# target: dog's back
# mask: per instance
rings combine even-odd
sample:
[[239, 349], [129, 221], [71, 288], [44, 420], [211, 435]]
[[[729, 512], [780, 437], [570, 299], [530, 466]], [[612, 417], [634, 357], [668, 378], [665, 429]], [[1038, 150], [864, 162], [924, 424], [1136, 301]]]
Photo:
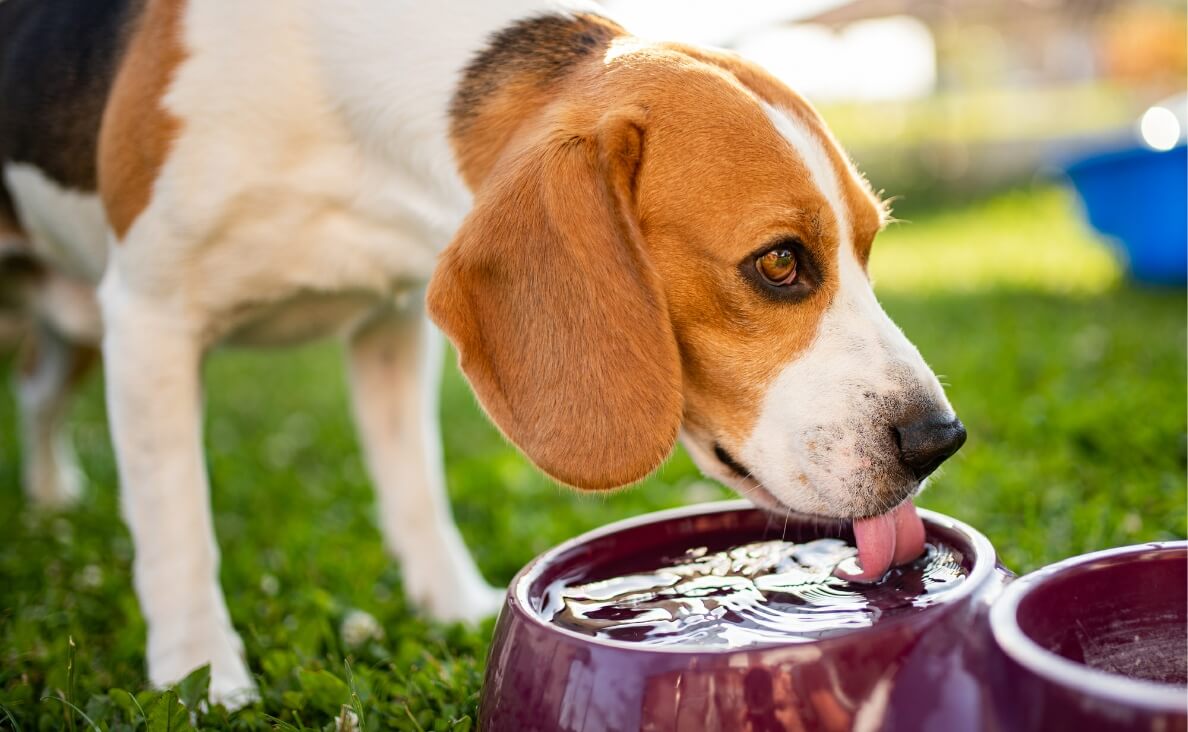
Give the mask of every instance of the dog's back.
[[[10, 255], [22, 238], [32, 245], [37, 258], [70, 272], [94, 277], [102, 259], [103, 225], [97, 198], [97, 145], [102, 116], [121, 52], [144, 0], [5, 0], [0, 7], [0, 237], [8, 240]], [[58, 198], [70, 211], [62, 211], [60, 206], [37, 205], [49, 197]], [[63, 217], [78, 208], [88, 209], [79, 217]]]

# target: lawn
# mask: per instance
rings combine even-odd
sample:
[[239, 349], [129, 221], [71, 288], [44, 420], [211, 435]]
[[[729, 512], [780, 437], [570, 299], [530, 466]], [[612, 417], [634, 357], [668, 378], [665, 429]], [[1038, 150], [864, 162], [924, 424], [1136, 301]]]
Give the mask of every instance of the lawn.
[[[177, 700], [201, 694], [200, 673], [174, 693], [144, 691], [143, 628], [130, 583], [131, 542], [118, 517], [116, 483], [98, 378], [89, 383], [74, 412], [74, 432], [91, 487], [80, 507], [59, 515], [39, 515], [23, 505], [19, 484], [12, 398], [0, 394], [0, 729], [92, 729], [83, 713], [101, 729], [183, 729], [192, 722], [215, 729], [326, 729], [345, 703], [359, 708], [367, 729], [473, 729], [490, 623], [476, 629], [429, 624], [409, 609], [401, 596], [400, 571], [382, 553], [368, 485], [350, 424], [339, 350], [328, 344], [293, 351], [220, 353], [209, 361], [207, 436], [224, 589], [264, 697], [256, 706], [230, 715], [220, 708], [189, 717]], [[943, 378], [971, 437], [919, 503], [969, 522], [989, 535], [1007, 565], [1021, 573], [1077, 552], [1186, 535], [1185, 292], [1143, 291], [1125, 286], [1105, 251], [1081, 225], [1071, 201], [1059, 190], [1038, 187], [897, 224], [880, 239], [872, 266], [881, 300]], [[699, 476], [682, 452], [639, 487], [609, 495], [582, 496], [559, 487], [537, 473], [489, 426], [452, 364], [446, 374], [443, 408], [448, 475], [457, 521], [488, 579], [503, 584], [533, 555], [562, 540], [617, 518], [728, 494]], [[377, 617], [385, 633], [350, 648], [342, 638], [341, 621], [356, 608]], [[0, 370], [7, 381], [12, 358], [2, 357]]]

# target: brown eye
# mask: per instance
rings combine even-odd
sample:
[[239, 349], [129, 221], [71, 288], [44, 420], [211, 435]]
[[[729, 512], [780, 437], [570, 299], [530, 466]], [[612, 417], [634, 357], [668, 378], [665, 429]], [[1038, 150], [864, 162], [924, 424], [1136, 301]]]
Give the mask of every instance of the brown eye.
[[767, 252], [756, 259], [756, 268], [766, 281], [774, 285], [780, 286], [791, 285], [797, 278], [797, 261], [794, 253], [788, 249], [777, 248]]

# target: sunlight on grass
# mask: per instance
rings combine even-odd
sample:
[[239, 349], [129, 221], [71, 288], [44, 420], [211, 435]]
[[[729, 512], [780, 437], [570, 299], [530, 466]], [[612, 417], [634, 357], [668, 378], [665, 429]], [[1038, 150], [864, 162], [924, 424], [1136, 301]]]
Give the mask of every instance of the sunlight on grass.
[[[906, 104], [901, 100], [881, 102], [839, 102], [822, 104], [820, 110], [835, 134], [850, 148], [886, 146], [890, 140], [897, 146], [935, 143], [939, 140], [962, 143], [1053, 139], [1060, 136], [1110, 133], [1133, 122], [1134, 103], [1128, 90], [1110, 84], [1080, 83], [1062, 86], [988, 88], [958, 92], [945, 92]], [[1015, 114], [1003, 116], [1002, 110], [1013, 110]]]
[[930, 215], [924, 223], [902, 222], [892, 224], [875, 241], [870, 268], [878, 293], [924, 294], [946, 292], [970, 293], [1004, 289], [1023, 289], [1040, 292], [1089, 294], [1103, 292], [1117, 285], [1122, 273], [1108, 246], [1082, 219], [1073, 192], [1056, 187], [1012, 192], [969, 207]]

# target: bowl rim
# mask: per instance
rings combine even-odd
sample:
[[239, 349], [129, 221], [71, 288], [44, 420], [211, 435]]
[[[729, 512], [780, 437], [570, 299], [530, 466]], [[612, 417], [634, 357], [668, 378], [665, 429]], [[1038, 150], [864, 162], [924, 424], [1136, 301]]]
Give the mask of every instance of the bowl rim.
[[994, 641], [1005, 654], [1025, 669], [1051, 683], [1104, 698], [1120, 704], [1184, 713], [1187, 701], [1185, 687], [1129, 677], [1092, 668], [1068, 659], [1044, 648], [1025, 634], [1017, 622], [1018, 607], [1031, 591], [1068, 570], [1106, 560], [1149, 552], [1188, 549], [1188, 540], [1140, 543], [1075, 556], [1041, 568], [1010, 583], [990, 608], [989, 623]]
[[[873, 632], [885, 633], [913, 620], [913, 615], [882, 621], [876, 626], [854, 629], [845, 633], [811, 641], [761, 643], [737, 648], [721, 648], [690, 646], [654, 646], [633, 642], [601, 638], [576, 632], [546, 620], [533, 610], [527, 591], [548, 567], [561, 555], [583, 544], [616, 533], [659, 522], [745, 510], [762, 511], [746, 499], [727, 499], [662, 510], [627, 518], [598, 527], [565, 541], [538, 555], [520, 570], [509, 585], [505, 607], [527, 619], [532, 624], [591, 645], [647, 654], [718, 656], [812, 645], [816, 647], [839, 645]], [[944, 601], [934, 606], [936, 612], [942, 612], [958, 606], [960, 601], [980, 590], [998, 565], [995, 549], [985, 536], [969, 525], [945, 515], [925, 509], [917, 509], [924, 522], [963, 535], [974, 548], [973, 567], [961, 586], [946, 594]]]

